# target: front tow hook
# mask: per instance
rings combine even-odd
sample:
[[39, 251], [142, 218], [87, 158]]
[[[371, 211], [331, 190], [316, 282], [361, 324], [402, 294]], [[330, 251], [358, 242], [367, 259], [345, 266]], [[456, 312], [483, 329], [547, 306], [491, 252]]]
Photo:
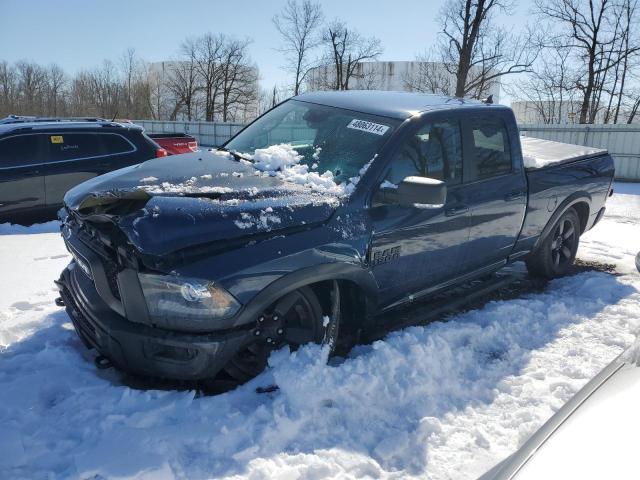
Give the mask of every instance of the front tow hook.
[[102, 355], [98, 355], [94, 360], [94, 363], [97, 368], [103, 370], [103, 369], [107, 369], [113, 366], [113, 365], [110, 359]]

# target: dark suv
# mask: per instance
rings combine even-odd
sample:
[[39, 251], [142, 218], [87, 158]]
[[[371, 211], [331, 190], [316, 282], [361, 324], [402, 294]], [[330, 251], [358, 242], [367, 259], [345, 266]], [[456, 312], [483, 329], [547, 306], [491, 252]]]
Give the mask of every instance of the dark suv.
[[102, 120], [81, 121], [21, 122], [0, 124], [0, 221], [27, 221], [52, 218], [61, 206], [64, 195], [70, 188], [93, 177], [127, 166], [139, 163], [157, 156], [163, 156], [167, 153], [144, 134], [141, 127], [131, 124], [121, 124]]

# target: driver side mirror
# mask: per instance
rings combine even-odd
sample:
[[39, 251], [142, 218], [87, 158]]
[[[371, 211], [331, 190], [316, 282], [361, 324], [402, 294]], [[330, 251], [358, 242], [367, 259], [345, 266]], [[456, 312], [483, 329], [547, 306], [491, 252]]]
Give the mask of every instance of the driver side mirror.
[[405, 178], [398, 187], [397, 192], [398, 203], [405, 206], [428, 205], [443, 205], [446, 201], [447, 192], [446, 185], [443, 181], [425, 177], [411, 176]]
[[398, 185], [387, 186], [383, 183], [380, 189], [376, 194], [374, 198], [374, 203], [379, 205], [390, 204], [398, 204], [411, 207], [425, 205], [436, 206], [443, 205], [446, 201], [447, 191], [445, 182], [435, 179], [425, 177], [413, 176], [408, 176]]

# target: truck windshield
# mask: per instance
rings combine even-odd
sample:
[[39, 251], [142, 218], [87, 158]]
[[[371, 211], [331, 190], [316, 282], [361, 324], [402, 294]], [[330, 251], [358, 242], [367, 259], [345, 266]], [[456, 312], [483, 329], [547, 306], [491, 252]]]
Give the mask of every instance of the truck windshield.
[[340, 183], [358, 175], [361, 168], [371, 160], [390, 136], [400, 122], [391, 118], [375, 116], [358, 112], [295, 100], [289, 100], [268, 112], [226, 144], [224, 148], [248, 159], [252, 158], [263, 149], [279, 145], [290, 145], [300, 157], [299, 163], [307, 165], [310, 170], [322, 174], [327, 171], [331, 171], [336, 182]]

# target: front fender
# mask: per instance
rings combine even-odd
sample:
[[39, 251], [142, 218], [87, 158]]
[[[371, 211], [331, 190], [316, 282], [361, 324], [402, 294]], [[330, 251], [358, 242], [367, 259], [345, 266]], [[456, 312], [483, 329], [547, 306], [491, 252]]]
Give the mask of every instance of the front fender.
[[303, 286], [327, 280], [348, 280], [359, 286], [371, 301], [377, 302], [378, 286], [370, 270], [362, 265], [336, 262], [309, 267], [287, 274], [272, 283], [258, 293], [250, 302], [246, 304], [236, 317], [233, 327], [240, 326], [253, 323], [261, 313], [281, 297]]

